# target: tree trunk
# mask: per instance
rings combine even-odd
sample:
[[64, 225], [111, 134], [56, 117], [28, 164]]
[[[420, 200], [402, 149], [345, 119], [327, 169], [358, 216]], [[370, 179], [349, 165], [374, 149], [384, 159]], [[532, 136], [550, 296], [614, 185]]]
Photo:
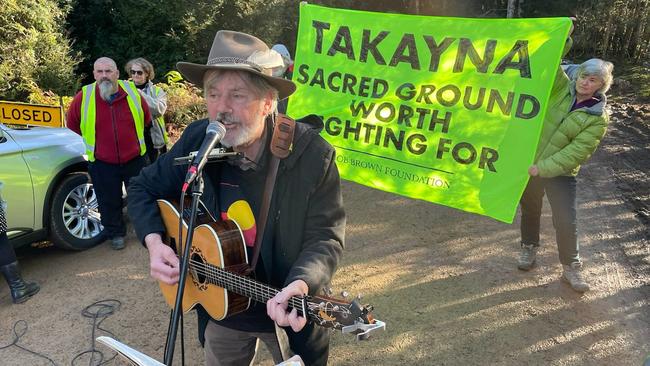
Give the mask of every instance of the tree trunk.
[[508, 0], [507, 9], [507, 18], [513, 18], [515, 13], [516, 8], [517, 0]]
[[628, 52], [631, 58], [639, 60], [643, 43], [643, 38], [645, 31], [647, 21], [649, 4], [648, 0], [639, 0], [636, 14], [637, 16], [635, 20], [634, 31], [631, 38], [631, 43], [628, 47]]
[[645, 30], [643, 34], [645, 34], [645, 36], [640, 40], [640, 44], [635, 60], [637, 64], [641, 62], [643, 60], [647, 60], [650, 56], [650, 31], [648, 31], [648, 27], [646, 26], [645, 25]]
[[636, 20], [637, 20], [639, 10], [639, 2], [643, 0], [633, 0], [628, 3], [628, 9], [629, 13], [626, 17], [627, 21], [625, 23], [625, 29], [621, 51], [621, 56], [629, 57], [633, 54], [629, 53], [632, 41], [635, 34], [636, 28], [638, 24]]
[[607, 56], [609, 48], [609, 41], [612, 33], [616, 26], [613, 21], [615, 10], [613, 6], [608, 9], [608, 15], [607, 19], [605, 23], [605, 31], [602, 40], [602, 50], [601, 52], [603, 57]]

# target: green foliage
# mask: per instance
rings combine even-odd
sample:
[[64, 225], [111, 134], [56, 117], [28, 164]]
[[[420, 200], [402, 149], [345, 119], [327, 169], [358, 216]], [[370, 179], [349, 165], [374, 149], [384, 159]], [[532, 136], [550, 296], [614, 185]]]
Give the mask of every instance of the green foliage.
[[58, 7], [57, 1], [51, 0], [3, 0], [0, 9], [0, 75], [0, 99], [24, 101], [30, 93], [39, 89], [50, 90], [59, 94], [71, 93], [78, 88], [78, 83], [73, 69], [79, 61], [78, 56], [72, 54], [69, 42], [63, 35], [61, 25], [65, 18], [65, 12]]
[[[158, 80], [164, 80], [167, 73], [175, 70], [177, 62], [184, 61], [204, 64], [216, 32], [222, 28], [253, 34], [268, 44], [283, 43], [295, 55], [300, 0], [142, 0], [135, 2], [128, 0], [58, 0], [61, 11], [50, 5], [54, 0], [0, 0], [9, 4], [0, 8], [0, 20], [4, 25], [10, 21], [6, 13], [15, 12], [42, 14], [60, 20], [60, 15], [67, 12], [66, 25], [68, 33], [74, 40], [72, 47], [84, 57], [83, 63], [78, 65], [77, 72], [87, 82], [92, 82], [91, 70], [94, 60], [102, 56], [112, 57], [122, 70], [121, 77], [127, 78], [122, 67], [131, 58], [144, 57], [154, 64]], [[591, 57], [612, 58], [628, 58], [637, 64], [647, 58], [650, 47], [650, 0], [559, 0], [533, 1], [515, 0], [518, 10], [515, 14], [522, 17], [577, 16], [576, 28], [573, 34], [575, 42], [571, 57], [582, 59]], [[360, 10], [446, 16], [485, 17], [505, 16], [509, 0], [381, 0], [369, 1], [347, 0], [310, 0], [311, 4]], [[205, 116], [202, 98], [198, 92], [186, 84], [169, 85], [170, 109], [166, 117], [171, 124], [182, 125]], [[59, 77], [70, 73], [38, 71], [39, 82], [24, 81], [22, 89], [33, 90], [36, 84], [45, 89]], [[22, 61], [44, 51], [23, 47], [22, 53], [14, 52], [11, 58], [13, 65], [30, 65], [23, 70], [41, 70], [35, 64]], [[62, 62], [65, 53], [56, 53], [46, 49], [51, 55], [41, 61], [72, 68], [77, 62]], [[8, 89], [7, 84], [16, 77], [3, 77], [15, 69], [2, 63], [0, 67], [0, 93]], [[26, 32], [0, 30], [0, 44], [13, 42]], [[36, 28], [43, 22], [39, 17], [31, 16], [22, 26]], [[18, 10], [17, 1], [30, 4]], [[0, 49], [0, 61], [6, 53], [5, 49]]]
[[164, 116], [166, 123], [171, 124], [176, 127], [183, 127], [193, 121], [207, 117], [207, 112], [204, 99], [202, 95], [201, 90], [189, 83], [183, 81], [169, 84], [160, 83], [156, 85], [160, 87], [167, 93], [167, 109]]
[[650, 66], [644, 65], [646, 66], [625, 64], [617, 64], [615, 67], [616, 77], [628, 81], [630, 85], [628, 92], [637, 97], [646, 99], [650, 98]]
[[[595, 57], [610, 60], [632, 62], [638, 64], [650, 56], [650, 0], [553, 0], [537, 1], [517, 0], [513, 2], [518, 5], [521, 11], [519, 17], [575, 17], [573, 37], [575, 43], [569, 56], [584, 59]], [[489, 9], [503, 16], [509, 0], [476, 0]]]
[[[93, 61], [102, 56], [106, 56], [115, 60], [124, 78], [123, 65], [132, 58], [143, 57], [152, 63], [159, 78], [175, 68], [176, 63], [181, 61], [205, 63], [216, 31], [222, 29], [229, 29], [251, 33], [272, 44], [288, 29], [295, 31], [295, 22], [297, 18], [297, 1], [290, 1], [294, 4], [289, 7], [287, 0], [222, 0], [202, 1], [142, 0], [136, 3], [129, 0], [100, 1], [96, 0], [76, 0], [73, 9], [67, 19], [71, 35], [77, 40], [74, 44], [75, 49], [83, 54], [85, 59], [78, 69], [78, 73], [85, 73], [85, 82], [92, 82], [91, 73]], [[283, 14], [289, 8], [295, 15], [288, 20]]]
[[58, 105], [62, 104], [65, 111], [66, 110], [72, 102], [73, 96], [60, 96], [50, 90], [44, 91], [36, 86], [28, 96], [26, 100], [27, 103], [58, 106]]

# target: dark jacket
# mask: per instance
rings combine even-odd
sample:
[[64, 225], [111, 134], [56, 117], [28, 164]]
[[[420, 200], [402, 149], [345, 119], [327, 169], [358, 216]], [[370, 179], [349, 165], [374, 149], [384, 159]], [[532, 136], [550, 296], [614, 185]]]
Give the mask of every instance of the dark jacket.
[[[342, 200], [339, 175], [335, 162], [334, 148], [318, 135], [323, 126], [322, 121], [313, 115], [297, 121], [292, 152], [288, 157], [281, 161], [263, 241], [261, 255], [270, 285], [280, 288], [297, 279], [303, 279], [308, 285], [312, 296], [329, 283], [336, 269], [344, 244], [345, 215]], [[149, 233], [165, 231], [154, 200], [161, 197], [178, 198], [185, 175], [187, 166], [172, 166], [174, 157], [186, 156], [200, 147], [208, 121], [200, 120], [188, 126], [179, 140], [168, 153], [163, 155], [131, 181], [128, 193], [128, 211], [140, 241]], [[287, 329], [292, 350], [303, 358], [307, 364], [326, 364], [329, 344], [329, 335], [326, 329], [309, 324], [301, 332], [295, 333]], [[214, 216], [218, 217], [218, 164], [207, 164], [205, 171], [206, 178], [203, 201]], [[199, 313], [200, 339], [208, 320]]]

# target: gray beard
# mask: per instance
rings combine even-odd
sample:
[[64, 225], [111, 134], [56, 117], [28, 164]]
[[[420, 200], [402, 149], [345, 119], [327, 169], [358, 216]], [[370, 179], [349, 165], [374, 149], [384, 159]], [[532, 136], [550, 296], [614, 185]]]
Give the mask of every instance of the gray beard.
[[109, 102], [111, 98], [111, 97], [117, 90], [116, 85], [114, 84], [109, 80], [104, 80], [98, 83], [101, 98], [105, 101]]
[[227, 122], [233, 122], [238, 123], [239, 134], [234, 136], [226, 134], [220, 141], [221, 145], [227, 148], [235, 148], [250, 143], [252, 139], [252, 130], [246, 126], [234, 120], [230, 114], [224, 113], [218, 113], [217, 118], [218, 121]]
[[234, 148], [242, 146], [250, 143], [252, 139], [251, 134], [252, 136], [252, 131], [248, 128], [240, 124], [238, 130], [239, 128], [239, 134], [235, 136], [231, 136], [227, 135], [220, 141], [222, 145], [228, 148]]
[[249, 131], [245, 130], [240, 135], [231, 138], [230, 136], [224, 137], [221, 141], [221, 143], [224, 147], [229, 148], [234, 148], [239, 147], [246, 144], [250, 142], [250, 135]]

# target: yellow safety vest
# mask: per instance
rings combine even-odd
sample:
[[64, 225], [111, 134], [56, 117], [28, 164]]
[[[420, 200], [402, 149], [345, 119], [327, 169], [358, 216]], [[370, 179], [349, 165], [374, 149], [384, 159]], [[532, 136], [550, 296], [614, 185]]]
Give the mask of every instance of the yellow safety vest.
[[[94, 153], [95, 145], [96, 102], [95, 98], [96, 88], [96, 82], [82, 87], [81, 121], [80, 128], [85, 145], [88, 158], [91, 162], [95, 161]], [[146, 151], [146, 146], [144, 136], [144, 113], [141, 102], [141, 97], [136, 88], [133, 82], [118, 80], [118, 85], [127, 92], [127, 102], [133, 118], [140, 147], [140, 156], [145, 155]]]

